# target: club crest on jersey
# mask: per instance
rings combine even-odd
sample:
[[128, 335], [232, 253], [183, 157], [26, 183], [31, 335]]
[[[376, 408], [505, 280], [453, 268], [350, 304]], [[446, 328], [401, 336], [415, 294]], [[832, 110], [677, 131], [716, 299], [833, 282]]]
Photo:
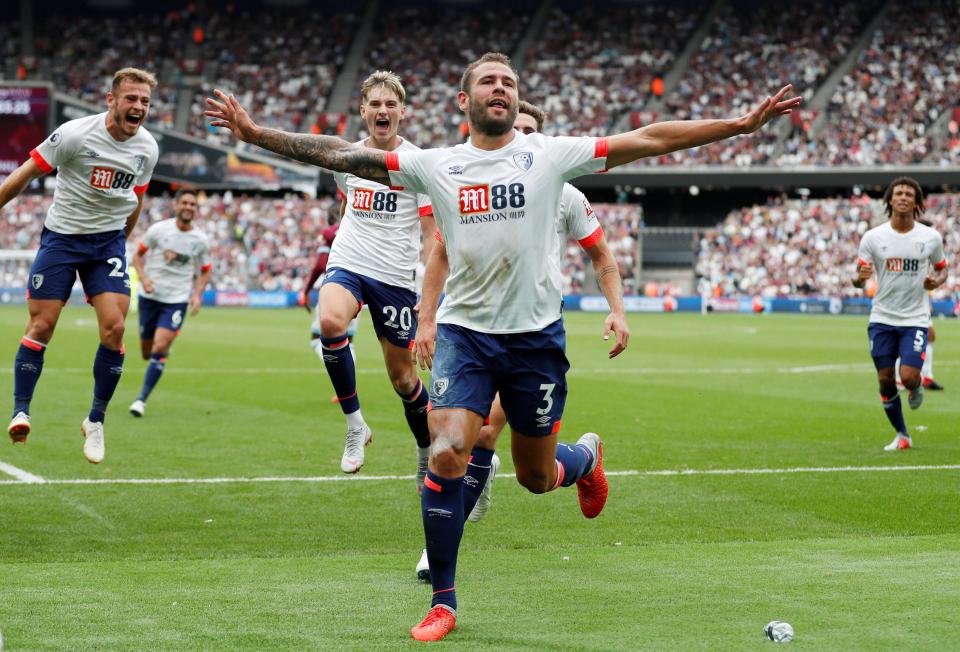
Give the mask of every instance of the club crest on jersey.
[[433, 381], [433, 391], [438, 397], [443, 395], [447, 390], [449, 386], [449, 378], [438, 378]]
[[513, 155], [513, 161], [517, 167], [525, 171], [530, 169], [533, 163], [533, 153], [528, 151], [526, 152], [521, 152]]
[[145, 164], [146, 156], [144, 155], [139, 155], [134, 158], [135, 163], [134, 167], [137, 174], [140, 174], [143, 170]]
[[33, 274], [31, 282], [33, 289], [38, 289], [42, 286], [44, 279], [44, 274]]
[[925, 243], [923, 242], [916, 242], [915, 245], [918, 252], [918, 254], [923, 255], [925, 248]]
[[461, 214], [469, 214], [486, 212], [490, 210], [490, 206], [489, 195], [490, 197], [489, 185], [485, 184], [481, 185], [461, 187], [458, 192], [459, 205]]

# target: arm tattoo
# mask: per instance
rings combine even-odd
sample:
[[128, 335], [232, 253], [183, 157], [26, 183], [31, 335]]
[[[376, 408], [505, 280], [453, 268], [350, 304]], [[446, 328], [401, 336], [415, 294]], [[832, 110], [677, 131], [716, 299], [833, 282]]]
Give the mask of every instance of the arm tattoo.
[[618, 274], [618, 267], [613, 265], [609, 265], [604, 267], [599, 271], [598, 276], [598, 280], [602, 279], [607, 276], [611, 274]]
[[293, 159], [335, 171], [351, 173], [370, 180], [389, 185], [384, 152], [357, 146], [337, 137], [290, 133], [272, 129], [264, 129], [255, 144], [263, 148]]

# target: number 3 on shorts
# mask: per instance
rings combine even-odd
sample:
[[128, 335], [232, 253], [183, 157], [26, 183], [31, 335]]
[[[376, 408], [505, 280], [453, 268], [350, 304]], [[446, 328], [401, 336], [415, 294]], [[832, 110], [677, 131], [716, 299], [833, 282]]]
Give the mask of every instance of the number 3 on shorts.
[[553, 401], [552, 394], [556, 385], [551, 383], [552, 384], [541, 384], [539, 389], [545, 392], [543, 399], [546, 404], [545, 406], [536, 410], [537, 414], [544, 415], [548, 414], [551, 410], [553, 406]]

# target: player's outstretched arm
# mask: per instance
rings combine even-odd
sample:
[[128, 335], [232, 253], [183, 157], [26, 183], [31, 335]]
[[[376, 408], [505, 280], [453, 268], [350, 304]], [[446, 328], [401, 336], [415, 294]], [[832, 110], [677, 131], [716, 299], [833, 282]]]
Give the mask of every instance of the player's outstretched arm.
[[629, 337], [629, 331], [622, 296], [622, 284], [618, 266], [604, 236], [597, 243], [586, 249], [592, 263], [598, 283], [610, 308], [610, 312], [605, 321], [603, 339], [608, 341], [611, 331], [615, 337], [614, 345], [608, 353], [609, 359], [617, 356], [627, 348]]
[[753, 133], [775, 117], [786, 115], [799, 106], [802, 100], [800, 96], [784, 99], [792, 89], [792, 85], [786, 85], [773, 97], [768, 97], [753, 110], [741, 117], [729, 119], [669, 121], [651, 124], [633, 131], [608, 137], [607, 169], [643, 158], [663, 155], [674, 151], [696, 147], [740, 135]]
[[436, 322], [435, 324], [436, 313], [445, 282], [449, 272], [449, 262], [445, 245], [438, 241], [433, 247], [425, 268], [423, 286], [419, 304], [417, 332], [415, 339], [415, 350], [421, 369], [432, 369], [432, 360], [435, 350]]
[[0, 186], [0, 208], [19, 195], [33, 180], [46, 174], [32, 159], [28, 159], [8, 176]]
[[213, 91], [217, 99], [207, 98], [207, 110], [203, 113], [212, 119], [211, 124], [216, 127], [227, 128], [239, 139], [295, 160], [340, 172], [345, 172], [377, 182], [389, 185], [389, 178], [386, 167], [385, 152], [355, 145], [337, 137], [321, 135], [298, 134], [262, 127], [256, 124], [232, 94], [228, 95], [217, 89]]

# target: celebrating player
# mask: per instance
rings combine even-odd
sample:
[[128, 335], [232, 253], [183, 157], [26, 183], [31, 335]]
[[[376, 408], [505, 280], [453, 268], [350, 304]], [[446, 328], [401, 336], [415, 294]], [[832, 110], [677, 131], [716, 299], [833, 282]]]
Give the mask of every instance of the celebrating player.
[[[605, 322], [604, 336], [614, 333], [617, 339], [609, 353], [610, 358], [617, 357], [626, 347], [629, 335], [622, 298], [621, 280], [617, 264], [608, 246], [601, 227], [593, 210], [583, 193], [567, 182], [563, 187], [557, 231], [558, 238], [555, 253], [558, 265], [569, 237], [575, 239], [590, 257], [599, 283], [611, 310]], [[471, 452], [463, 485], [464, 511], [467, 521], [476, 522], [484, 517], [491, 504], [492, 486], [500, 462], [495, 453], [497, 440], [508, 422], [498, 395], [494, 400], [487, 419]], [[421, 301], [437, 303], [449, 269], [449, 263], [443, 243], [438, 241], [427, 264]], [[542, 132], [546, 116], [542, 108], [525, 101], [520, 101], [514, 128], [526, 135]], [[425, 342], [418, 334], [416, 348], [423, 369], [430, 366], [433, 342]], [[416, 567], [417, 577], [422, 580], [429, 580], [429, 562], [425, 549]]]
[[[404, 413], [418, 446], [418, 481], [425, 473], [430, 440], [427, 422], [427, 393], [419, 377], [411, 350], [417, 328], [414, 283], [416, 266], [420, 256], [421, 231], [425, 247], [431, 246], [435, 225], [429, 200], [425, 194], [367, 180], [344, 169], [335, 174], [341, 203], [342, 222], [331, 249], [319, 298], [320, 331], [324, 362], [348, 424], [340, 470], [354, 474], [364, 465], [364, 449], [373, 436], [361, 413], [353, 358], [350, 352], [347, 328], [364, 303], [368, 305], [376, 334], [380, 342], [389, 379], [403, 403]], [[416, 152], [420, 149], [398, 135], [398, 129], [405, 112], [405, 90], [397, 74], [377, 70], [362, 83], [360, 113], [371, 135], [359, 144], [382, 152]]]
[[149, 360], [141, 390], [136, 400], [128, 408], [135, 417], [144, 416], [147, 399], [162, 375], [174, 340], [179, 333], [188, 310], [193, 317], [201, 309], [203, 292], [210, 278], [212, 266], [209, 255], [209, 242], [207, 236], [193, 225], [198, 208], [197, 195], [194, 191], [183, 189], [177, 192], [174, 199], [175, 217], [155, 223], [147, 230], [134, 255], [133, 262], [140, 280], [139, 305], [141, 352], [144, 360]]
[[[912, 440], [905, 423], [894, 371], [896, 360], [900, 358], [900, 376], [909, 393], [908, 402], [912, 409], [918, 409], [923, 401], [922, 368], [928, 328], [931, 324], [929, 303], [926, 292], [937, 288], [947, 280], [947, 265], [941, 236], [933, 229], [917, 221], [925, 209], [922, 189], [917, 181], [908, 177], [900, 177], [891, 182], [884, 194], [885, 212], [889, 218], [887, 222], [866, 232], [860, 242], [856, 275], [852, 281], [854, 287], [861, 288], [876, 271], [878, 288], [873, 300], [868, 329], [871, 355], [876, 367], [881, 397], [886, 414], [897, 435], [883, 450], [894, 451], [911, 448]], [[929, 265], [933, 265], [933, 273], [928, 275]]]
[[432, 446], [422, 499], [422, 511], [433, 589], [432, 609], [410, 633], [419, 641], [442, 640], [456, 625], [454, 577], [464, 518], [463, 482], [469, 455], [497, 391], [512, 432], [512, 450], [518, 481], [534, 494], [577, 484], [582, 513], [590, 519], [600, 514], [608, 495], [599, 436], [589, 433], [572, 446], [556, 441], [566, 396], [565, 337], [561, 318], [562, 288], [555, 252], [563, 184], [571, 179], [633, 161], [756, 131], [771, 119], [799, 105], [801, 98], [785, 99], [789, 85], [738, 119], [664, 122], [607, 138], [527, 136], [512, 129], [518, 110], [518, 77], [506, 55], [489, 52], [465, 68], [457, 100], [469, 123], [470, 141], [454, 147], [404, 152], [387, 152], [359, 147], [333, 137], [292, 134], [258, 126], [233, 97], [220, 93], [208, 102], [213, 125], [229, 128], [241, 139], [298, 160], [430, 195], [450, 264], [445, 299], [437, 315], [435, 303], [421, 302], [420, 328], [426, 341], [436, 339], [430, 395], [432, 407], [429, 419]]
[[53, 200], [45, 218], [40, 247], [31, 269], [28, 290], [29, 319], [14, 364], [14, 409], [8, 432], [14, 443], [25, 442], [31, 430], [30, 404], [42, 369], [44, 354], [78, 274], [85, 292], [97, 315], [100, 343], [93, 364], [94, 386], [92, 407], [80, 427], [85, 438], [83, 454], [90, 463], [102, 462], [105, 452], [103, 423], [105, 413], [122, 373], [124, 358], [123, 344], [124, 322], [129, 305], [130, 285], [126, 267], [125, 242], [139, 218], [145, 193], [158, 157], [158, 146], [152, 135], [142, 127], [149, 111], [151, 94], [157, 83], [153, 74], [134, 68], [117, 70], [107, 97], [107, 112], [66, 122], [30, 153], [30, 159], [13, 172], [0, 187], [0, 207], [21, 193], [32, 180], [59, 168]]

